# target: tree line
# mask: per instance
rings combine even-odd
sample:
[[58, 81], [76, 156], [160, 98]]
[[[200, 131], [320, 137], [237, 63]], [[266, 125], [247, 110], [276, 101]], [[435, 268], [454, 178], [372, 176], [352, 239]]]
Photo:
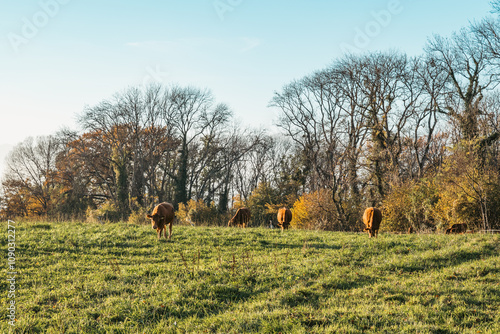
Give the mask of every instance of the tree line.
[[[394, 51], [344, 55], [325, 68], [293, 81], [274, 93], [269, 107], [279, 110], [276, 125], [280, 134], [274, 135], [237, 124], [229, 107], [217, 101], [209, 90], [192, 87], [154, 85], [144, 88], [130, 88], [94, 106], [87, 107], [77, 116], [81, 131], [63, 130], [52, 136], [27, 139], [14, 148], [7, 160], [7, 171], [2, 182], [1, 213], [5, 216], [39, 216], [66, 219], [84, 219], [92, 216], [105, 220], [139, 219], [158, 202], [173, 201], [183, 222], [221, 224], [233, 208], [248, 206], [252, 212], [254, 224], [268, 224], [279, 207], [284, 205], [293, 209], [295, 227], [352, 231], [360, 230], [362, 210], [369, 205], [383, 208], [385, 229], [401, 232], [411, 226], [417, 230], [443, 229], [454, 222], [465, 222], [475, 229], [500, 228], [500, 203], [499, 136], [500, 96], [497, 89], [500, 71], [500, 23], [498, 18], [485, 18], [447, 37], [436, 35], [429, 39], [422, 55], [414, 57]], [[496, 10], [500, 2], [494, 1], [493, 5]]]

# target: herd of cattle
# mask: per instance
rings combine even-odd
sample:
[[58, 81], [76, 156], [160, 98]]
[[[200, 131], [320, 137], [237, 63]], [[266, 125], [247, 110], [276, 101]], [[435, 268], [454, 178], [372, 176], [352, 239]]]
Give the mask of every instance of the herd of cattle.
[[[160, 240], [163, 232], [165, 238], [170, 239], [172, 235], [172, 227], [175, 215], [173, 205], [167, 202], [163, 202], [155, 207], [151, 215], [147, 214], [147, 218], [151, 220], [152, 228], [156, 230], [158, 238]], [[365, 225], [364, 231], [368, 231], [369, 237], [377, 237], [380, 224], [382, 220], [382, 214], [380, 210], [371, 206], [365, 210], [363, 217], [363, 221]], [[249, 208], [243, 207], [238, 209], [234, 216], [228, 221], [228, 227], [236, 226], [244, 228], [248, 225], [251, 216]], [[283, 207], [278, 210], [277, 216], [278, 226], [283, 230], [288, 229], [292, 218], [292, 213], [287, 207]], [[467, 230], [467, 224], [463, 223], [464, 224], [454, 224], [446, 230], [446, 234], [455, 233], [465, 233]], [[410, 228], [407, 233], [412, 233], [414, 229]], [[169, 228], [169, 233], [167, 238], [167, 224]]]

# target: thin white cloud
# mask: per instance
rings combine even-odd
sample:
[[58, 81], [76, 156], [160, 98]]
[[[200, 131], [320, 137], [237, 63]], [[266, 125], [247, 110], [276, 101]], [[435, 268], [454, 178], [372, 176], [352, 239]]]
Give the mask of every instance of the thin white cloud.
[[134, 41], [125, 43], [125, 46], [135, 48], [159, 51], [192, 51], [216, 49], [218, 50], [223, 49], [229, 51], [231, 50], [242, 53], [247, 52], [257, 47], [261, 44], [261, 40], [257, 38], [247, 37], [225, 41], [220, 39], [210, 38], [194, 38], [170, 40], [158, 41]]
[[140, 47], [140, 44], [142, 43], [136, 42], [129, 42], [124, 45], [128, 46], [135, 47]]
[[261, 42], [261, 40], [257, 38], [253, 38], [245, 37], [241, 39], [243, 40], [244, 45], [240, 50], [240, 52], [244, 53], [256, 48], [256, 47], [260, 46]]
[[171, 46], [175, 43], [171, 41], [140, 41], [138, 42], [129, 42], [124, 44], [127, 46], [137, 48], [158, 49], [159, 49]]
[[124, 45], [131, 47], [153, 49], [163, 49], [168, 48], [183, 49], [204, 48], [208, 46], [217, 45], [223, 44], [221, 40], [208, 38], [191, 38], [187, 39], [166, 40], [162, 41], [151, 41], [129, 42]]

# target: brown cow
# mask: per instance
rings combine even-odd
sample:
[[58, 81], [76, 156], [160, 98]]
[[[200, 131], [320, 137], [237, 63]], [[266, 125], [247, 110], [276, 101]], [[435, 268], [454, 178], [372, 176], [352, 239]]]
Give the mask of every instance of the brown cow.
[[243, 207], [238, 209], [236, 213], [228, 222], [228, 226], [230, 227], [236, 225], [240, 227], [245, 228], [248, 223], [250, 219], [250, 211], [247, 207]]
[[450, 228], [446, 229], [445, 234], [456, 233], [465, 233], [467, 230], [467, 224], [465, 223], [456, 223], [458, 224], [453, 224]]
[[372, 236], [377, 237], [379, 228], [382, 218], [382, 214], [380, 210], [376, 208], [372, 207], [366, 209], [363, 216], [363, 220], [366, 227], [363, 231], [368, 231], [370, 239]]
[[291, 211], [287, 208], [285, 207], [283, 207], [278, 210], [277, 218], [278, 222], [278, 226], [280, 226], [282, 230], [286, 229], [290, 226], [290, 222], [292, 219], [292, 215]]
[[172, 231], [172, 226], [175, 215], [174, 212], [174, 208], [172, 204], [164, 202], [155, 207], [153, 210], [152, 215], [147, 215], [147, 218], [151, 219], [152, 227], [154, 229], [156, 229], [159, 241], [161, 239], [162, 231], [164, 231], [164, 235], [167, 240], [166, 226], [168, 223], [169, 227], [169, 231], [168, 240], [171, 239]]

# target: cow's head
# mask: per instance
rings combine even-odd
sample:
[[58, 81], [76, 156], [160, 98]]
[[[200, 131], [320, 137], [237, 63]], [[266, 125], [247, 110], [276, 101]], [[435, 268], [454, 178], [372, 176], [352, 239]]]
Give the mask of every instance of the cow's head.
[[153, 215], [149, 215], [149, 213], [146, 217], [149, 219], [151, 219], [152, 227], [154, 229], [160, 228], [158, 227], [161, 226], [161, 223], [164, 222], [166, 217], [165, 216], [161, 216], [157, 213]]

